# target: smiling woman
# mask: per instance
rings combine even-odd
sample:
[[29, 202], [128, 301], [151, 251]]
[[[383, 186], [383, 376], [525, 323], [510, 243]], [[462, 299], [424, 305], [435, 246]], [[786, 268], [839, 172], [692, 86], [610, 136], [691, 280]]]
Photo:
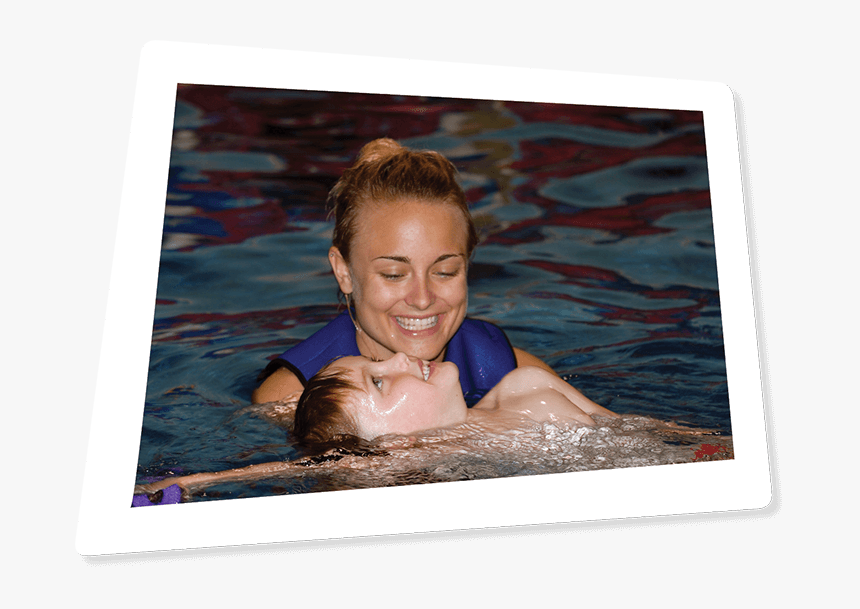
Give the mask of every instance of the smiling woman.
[[363, 147], [354, 166], [346, 170], [329, 195], [336, 221], [328, 260], [347, 303], [347, 310], [324, 328], [270, 363], [260, 376], [262, 383], [252, 397], [256, 403], [297, 399], [309, 379], [332, 360], [346, 356], [364, 356], [373, 360], [387, 359], [400, 352], [414, 358], [437, 363], [450, 362], [458, 369], [462, 392], [469, 406], [475, 403], [513, 369], [526, 364], [552, 370], [532, 355], [511, 346], [503, 331], [490, 323], [465, 318], [468, 304], [467, 271], [477, 240], [477, 233], [453, 164], [436, 152], [408, 150], [390, 139], [378, 139]]

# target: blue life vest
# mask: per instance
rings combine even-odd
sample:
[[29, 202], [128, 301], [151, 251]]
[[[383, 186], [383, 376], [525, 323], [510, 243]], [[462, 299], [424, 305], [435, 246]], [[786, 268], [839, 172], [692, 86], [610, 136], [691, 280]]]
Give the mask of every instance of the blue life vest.
[[[492, 323], [466, 318], [447, 346], [445, 360], [457, 365], [463, 393], [468, 406], [473, 406], [509, 372], [516, 368], [516, 360], [512, 347], [503, 331]], [[346, 311], [308, 338], [282, 354], [279, 359], [288, 362], [290, 371], [296, 372], [303, 385], [324, 366], [339, 357], [360, 355], [355, 333], [355, 327]]]

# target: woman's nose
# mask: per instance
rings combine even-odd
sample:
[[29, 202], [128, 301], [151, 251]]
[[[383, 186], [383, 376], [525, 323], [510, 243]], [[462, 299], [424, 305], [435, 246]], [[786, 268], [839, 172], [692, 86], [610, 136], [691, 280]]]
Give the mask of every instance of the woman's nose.
[[435, 295], [430, 288], [426, 279], [418, 277], [415, 281], [411, 291], [405, 300], [407, 304], [417, 309], [423, 310], [429, 308], [435, 301]]

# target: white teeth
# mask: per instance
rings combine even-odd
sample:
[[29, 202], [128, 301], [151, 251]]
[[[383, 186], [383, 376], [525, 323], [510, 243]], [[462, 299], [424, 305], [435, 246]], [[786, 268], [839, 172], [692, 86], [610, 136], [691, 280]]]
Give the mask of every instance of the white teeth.
[[425, 362], [423, 366], [423, 370], [424, 380], [427, 381], [429, 380], [430, 371], [430, 367], [429, 362]]
[[395, 318], [398, 324], [403, 328], [409, 331], [419, 331], [428, 329], [435, 326], [438, 323], [439, 315], [421, 319], [402, 317], [397, 317]]

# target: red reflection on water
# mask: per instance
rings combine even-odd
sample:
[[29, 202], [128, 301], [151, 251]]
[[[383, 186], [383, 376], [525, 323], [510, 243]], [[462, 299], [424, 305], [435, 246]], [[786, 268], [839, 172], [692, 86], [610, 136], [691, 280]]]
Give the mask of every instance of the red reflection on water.
[[695, 456], [693, 461], [716, 460], [719, 458], [727, 458], [730, 454], [726, 446], [720, 445], [702, 444], [700, 448], [695, 450]]

